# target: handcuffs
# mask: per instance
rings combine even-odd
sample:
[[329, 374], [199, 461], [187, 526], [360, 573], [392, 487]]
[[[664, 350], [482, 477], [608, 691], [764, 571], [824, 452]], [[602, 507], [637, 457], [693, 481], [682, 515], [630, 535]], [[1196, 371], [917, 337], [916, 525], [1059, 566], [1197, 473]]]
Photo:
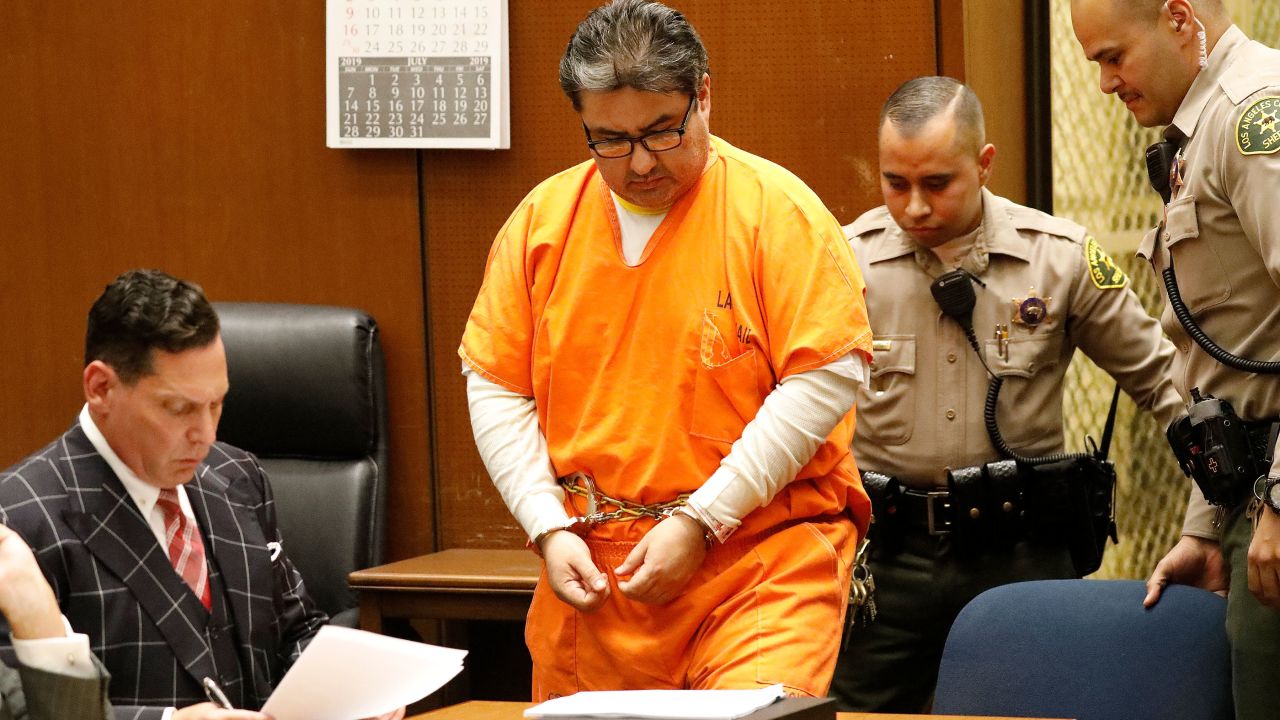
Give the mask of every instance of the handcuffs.
[[[702, 532], [705, 548], [711, 548], [718, 536], [708, 522], [701, 517], [699, 513], [687, 504], [689, 493], [682, 493], [673, 500], [649, 505], [642, 505], [610, 497], [599, 491], [591, 477], [582, 471], [558, 479], [568, 493], [585, 497], [587, 502], [586, 512], [581, 515], [569, 518], [567, 522], [548, 528], [538, 533], [530, 542], [532, 549], [541, 556], [542, 541], [552, 533], [564, 530], [585, 538], [593, 526], [602, 523], [616, 521], [633, 521], [645, 516], [660, 522], [677, 514], [691, 518]], [[601, 510], [601, 505], [613, 505], [618, 509], [607, 511]]]

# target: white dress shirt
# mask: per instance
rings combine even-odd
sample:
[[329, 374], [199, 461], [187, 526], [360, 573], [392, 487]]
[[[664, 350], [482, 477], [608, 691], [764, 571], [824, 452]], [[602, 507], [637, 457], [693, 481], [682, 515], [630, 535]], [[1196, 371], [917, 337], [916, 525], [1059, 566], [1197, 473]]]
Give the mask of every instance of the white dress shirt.
[[[79, 418], [81, 426], [90, 442], [115, 473], [147, 522], [166, 557], [168, 553], [165, 539], [164, 512], [156, 506], [161, 489], [143, 481], [116, 454], [94, 422], [86, 405], [82, 408]], [[183, 485], [177, 486], [176, 491], [183, 514], [194, 527], [199, 527]], [[163, 720], [170, 720], [176, 709], [171, 707], [166, 709]], [[86, 656], [88, 651], [87, 635], [85, 646]]]

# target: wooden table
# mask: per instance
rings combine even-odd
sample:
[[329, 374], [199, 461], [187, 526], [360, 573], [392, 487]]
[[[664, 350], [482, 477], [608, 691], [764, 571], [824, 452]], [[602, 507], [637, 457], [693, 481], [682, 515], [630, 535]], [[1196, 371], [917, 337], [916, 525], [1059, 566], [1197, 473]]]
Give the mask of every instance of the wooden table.
[[541, 568], [541, 560], [529, 550], [451, 549], [351, 573], [348, 583], [360, 594], [360, 623], [363, 630], [382, 632], [385, 619], [498, 620], [524, 621]]
[[[409, 720], [523, 720], [522, 711], [532, 703], [483, 701], [471, 701], [414, 716]], [[921, 715], [862, 713], [836, 713], [837, 720], [917, 720], [921, 718], [929, 718], [933, 720], [976, 720], [967, 716]], [[1017, 720], [1012, 718], [985, 717], [981, 720]]]
[[[384, 619], [499, 620], [524, 621], [541, 568], [541, 560], [528, 550], [491, 550], [451, 549], [352, 573], [350, 585], [360, 592], [360, 618], [362, 629], [381, 633]], [[492, 701], [469, 701], [414, 716], [410, 720], [523, 720], [522, 711], [532, 703]], [[860, 713], [837, 713], [837, 720], [909, 720], [928, 717], [934, 720], [970, 720], [968, 716], [916, 715]], [[985, 718], [982, 720], [1016, 720], [1011, 718]]]

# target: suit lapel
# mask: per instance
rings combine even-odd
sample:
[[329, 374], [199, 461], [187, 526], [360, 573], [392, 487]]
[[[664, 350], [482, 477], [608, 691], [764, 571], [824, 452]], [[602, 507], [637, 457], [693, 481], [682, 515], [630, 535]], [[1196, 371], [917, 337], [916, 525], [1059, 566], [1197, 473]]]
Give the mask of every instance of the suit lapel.
[[[81, 491], [82, 511], [66, 510], [64, 519], [78, 536], [88, 551], [129, 588], [131, 594], [163, 635], [175, 656], [197, 682], [203, 677], [216, 675], [214, 663], [204, 635], [209, 616], [203, 605], [173, 568], [151, 529], [118, 478], [77, 426], [67, 437], [68, 450], [78, 457], [75, 481]], [[95, 484], [100, 485], [100, 492], [85, 492]]]
[[[241, 647], [253, 647], [256, 643], [251, 635], [253, 628], [261, 626], [264, 617], [274, 617], [270, 596], [262, 596], [263, 588], [273, 588], [267, 543], [250, 501], [244, 497], [217, 471], [202, 465], [195, 480], [187, 486], [188, 497], [200, 526], [205, 529], [206, 553], [217, 566], [224, 587], [234, 631]], [[265, 607], [255, 607], [265, 602]]]

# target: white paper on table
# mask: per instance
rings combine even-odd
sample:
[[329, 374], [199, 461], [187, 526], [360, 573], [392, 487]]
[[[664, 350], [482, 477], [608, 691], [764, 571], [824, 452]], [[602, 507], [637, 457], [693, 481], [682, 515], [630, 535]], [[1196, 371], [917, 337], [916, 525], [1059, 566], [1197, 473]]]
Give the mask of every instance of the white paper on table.
[[441, 687], [460, 672], [466, 651], [435, 646], [342, 627], [323, 626], [279, 684], [261, 710], [277, 720], [353, 720], [377, 716], [418, 700]]
[[777, 684], [765, 688], [746, 690], [662, 690], [594, 691], [581, 692], [547, 701], [524, 711], [524, 716], [531, 718], [605, 717], [651, 718], [661, 720], [731, 720], [748, 715], [785, 697], [784, 685]]

